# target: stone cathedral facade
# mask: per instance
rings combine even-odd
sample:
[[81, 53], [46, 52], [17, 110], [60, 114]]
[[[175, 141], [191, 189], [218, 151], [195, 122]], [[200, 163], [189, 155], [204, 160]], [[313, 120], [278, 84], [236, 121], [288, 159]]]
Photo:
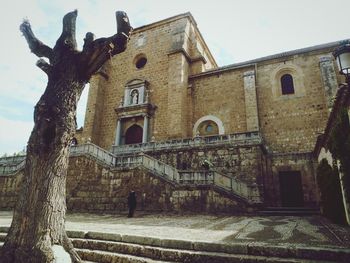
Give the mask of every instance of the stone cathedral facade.
[[[68, 209], [79, 210], [105, 210], [125, 209], [125, 199], [129, 190], [136, 190], [140, 203], [139, 209], [201, 211], [251, 211], [259, 207], [318, 207], [319, 199], [315, 177], [315, 158], [313, 153], [317, 137], [325, 128], [332, 104], [339, 85], [343, 80], [336, 67], [332, 52], [340, 43], [334, 42], [255, 59], [250, 61], [219, 67], [207, 46], [191, 13], [186, 13], [134, 29], [126, 51], [107, 62], [91, 80], [84, 125], [76, 134], [78, 146], [95, 145], [110, 155], [111, 164], [107, 165], [79, 155], [79, 151], [72, 152], [68, 178]], [[137, 165], [132, 165], [142, 157]]]
[[[269, 206], [317, 206], [318, 198], [315, 182], [315, 168], [312, 154], [317, 136], [324, 130], [331, 107], [333, 98], [341, 81], [331, 53], [340, 43], [336, 42], [278, 54], [228, 66], [218, 67], [199, 30], [192, 15], [187, 13], [135, 29], [131, 38], [127, 51], [109, 61], [91, 81], [84, 127], [78, 134], [79, 141], [83, 142], [88, 140], [101, 147], [118, 155], [143, 152], [181, 170], [195, 171], [204, 169], [200, 166], [206, 159], [212, 164], [212, 168], [228, 176], [257, 187], [262, 202]], [[165, 148], [161, 145], [168, 144]]]

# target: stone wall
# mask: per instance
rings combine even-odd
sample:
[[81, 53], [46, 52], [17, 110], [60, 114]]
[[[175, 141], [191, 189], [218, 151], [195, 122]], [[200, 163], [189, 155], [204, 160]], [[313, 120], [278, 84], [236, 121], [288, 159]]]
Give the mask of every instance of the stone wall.
[[[68, 211], [83, 212], [122, 213], [127, 212], [127, 197], [130, 191], [135, 191], [137, 195], [137, 210], [141, 211], [158, 212], [182, 212], [217, 213], [229, 213], [233, 214], [253, 212], [256, 208], [234, 197], [225, 191], [209, 186], [181, 186], [165, 180], [140, 167], [132, 169], [112, 169], [101, 164], [92, 159], [84, 156], [78, 157], [70, 157], [67, 179], [67, 205]], [[0, 209], [12, 209], [15, 203], [20, 181], [22, 176], [22, 172], [13, 175], [0, 177]]]
[[[316, 137], [324, 128], [328, 117], [328, 113], [325, 93], [325, 89], [321, 74], [322, 74], [319, 63], [320, 57], [330, 53], [330, 49], [296, 55], [268, 61], [258, 64], [257, 90], [258, 96], [260, 127], [265, 140], [268, 147], [271, 151], [280, 153], [293, 152], [311, 152], [316, 142]], [[292, 74], [294, 83], [295, 94], [283, 95], [280, 92], [280, 85], [279, 76], [285, 73]]]
[[12, 209], [15, 205], [16, 200], [17, 198], [17, 194], [19, 190], [19, 186], [21, 181], [23, 177], [23, 170], [20, 171], [14, 174], [6, 176], [0, 176], [0, 209], [3, 210]]
[[172, 150], [171, 149], [151, 152], [146, 153], [153, 157], [181, 170], [203, 170], [202, 164], [206, 159], [214, 165], [210, 168], [229, 176], [233, 177], [249, 184], [255, 184], [253, 183], [261, 184], [262, 180], [261, 176], [263, 167], [262, 159], [264, 154], [261, 145], [234, 146], [232, 145], [222, 145], [218, 146], [195, 147]]
[[280, 190], [279, 173], [286, 171], [295, 171], [300, 172], [303, 193], [304, 207], [319, 207], [319, 196], [318, 194], [315, 176], [315, 166], [314, 159], [311, 153], [307, 154], [283, 154], [279, 155], [277, 154], [268, 156], [267, 163], [268, 170], [267, 175], [264, 182], [265, 188], [265, 206], [281, 206], [281, 197]]
[[[84, 211], [117, 212], [126, 211], [127, 207], [126, 199], [130, 190], [137, 191], [139, 203], [138, 209], [147, 211], [208, 212], [222, 212], [230, 213], [254, 210], [243, 202], [236, 199], [231, 195], [210, 186], [180, 186], [156, 176], [142, 168], [129, 169], [111, 168], [103, 165], [87, 157], [81, 156], [70, 158], [67, 180], [67, 206], [70, 211]], [[315, 184], [313, 160], [309, 155], [302, 154], [290, 156], [281, 155], [267, 156], [258, 145], [249, 147], [216, 147], [196, 148], [188, 150], [168, 151], [161, 151], [155, 154], [156, 157], [179, 169], [202, 169], [201, 163], [206, 159], [212, 162], [215, 169], [232, 176], [248, 184], [258, 184], [266, 206], [280, 206], [279, 171], [301, 171], [305, 207], [313, 207], [318, 205], [318, 197]], [[0, 209], [11, 209], [14, 205], [22, 172], [9, 176], [0, 176]], [[183, 167], [191, 163], [191, 167]]]
[[199, 119], [204, 116], [213, 115], [222, 121], [224, 128], [224, 133], [227, 134], [238, 133], [247, 131], [245, 100], [244, 83], [244, 79], [243, 75], [246, 69], [239, 69], [233, 72], [223, 72], [211, 75], [205, 75], [201, 77], [196, 77], [195, 79], [191, 79], [193, 104], [193, 123], [191, 126]]
[[69, 170], [67, 181], [67, 205], [69, 211], [73, 211], [108, 212], [112, 213], [125, 212], [127, 209], [127, 196], [130, 191], [136, 191], [138, 204], [137, 209], [145, 211], [192, 212], [235, 213], [245, 213], [255, 210], [224, 191], [216, 190], [210, 186], [180, 186], [156, 176], [143, 168], [125, 169], [111, 169], [100, 164], [94, 160], [86, 157], [70, 157]]

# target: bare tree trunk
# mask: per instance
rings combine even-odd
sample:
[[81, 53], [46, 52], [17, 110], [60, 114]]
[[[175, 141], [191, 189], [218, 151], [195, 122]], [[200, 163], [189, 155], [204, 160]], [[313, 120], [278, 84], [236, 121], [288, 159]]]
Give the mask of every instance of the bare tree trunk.
[[80, 52], [76, 50], [75, 32], [75, 22], [77, 15], [77, 10], [66, 15], [63, 20], [63, 32], [52, 50], [35, 37], [28, 22], [23, 22], [20, 28], [24, 35], [32, 52], [38, 56], [49, 58], [50, 64], [40, 58], [37, 64], [48, 76], [48, 83], [44, 93], [35, 107], [34, 116], [34, 127], [28, 142], [25, 173], [18, 199], [15, 209], [11, 226], [0, 254], [1, 262], [27, 262], [54, 262], [54, 254], [52, 248], [55, 244], [63, 247], [70, 255], [73, 262], [81, 262], [80, 258], [76, 252], [66, 234], [65, 227], [66, 199], [66, 177], [67, 173], [70, 143], [76, 128], [76, 106], [85, 85], [93, 74], [112, 56], [125, 50], [131, 28], [125, 12], [117, 12], [118, 33], [112, 37], [93, 40], [93, 33], [87, 33], [83, 50]]

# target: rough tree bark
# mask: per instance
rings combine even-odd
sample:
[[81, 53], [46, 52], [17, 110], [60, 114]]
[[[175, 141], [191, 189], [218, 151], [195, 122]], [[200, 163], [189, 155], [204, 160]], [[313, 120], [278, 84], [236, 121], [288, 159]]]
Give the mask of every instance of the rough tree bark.
[[117, 34], [107, 38], [94, 39], [94, 35], [88, 31], [84, 40], [83, 50], [78, 52], [75, 36], [75, 27], [77, 14], [76, 10], [64, 16], [62, 33], [53, 48], [48, 47], [35, 37], [27, 20], [23, 22], [20, 28], [32, 52], [39, 57], [46, 57], [49, 62], [40, 58], [36, 65], [48, 75], [48, 83], [46, 89], [35, 107], [34, 114], [34, 126], [28, 142], [24, 177], [16, 206], [14, 210], [13, 219], [10, 229], [0, 254], [0, 262], [27, 262], [54, 262], [54, 254], [52, 248], [55, 245], [63, 246], [70, 255], [73, 262], [82, 262], [65, 233], [66, 193], [66, 178], [68, 163], [70, 143], [76, 128], [75, 120], [77, 103], [85, 85], [89, 80], [92, 74], [96, 73], [103, 64], [113, 56], [125, 50], [132, 29], [125, 12], [116, 11], [117, 27]]

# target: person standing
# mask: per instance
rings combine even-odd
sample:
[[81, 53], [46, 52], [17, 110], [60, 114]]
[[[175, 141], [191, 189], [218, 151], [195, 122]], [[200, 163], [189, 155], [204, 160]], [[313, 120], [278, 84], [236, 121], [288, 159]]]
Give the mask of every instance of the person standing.
[[129, 218], [134, 216], [134, 214], [136, 207], [137, 203], [136, 198], [136, 193], [134, 191], [130, 191], [129, 195], [127, 199], [128, 199], [128, 205], [129, 211], [128, 216]]

